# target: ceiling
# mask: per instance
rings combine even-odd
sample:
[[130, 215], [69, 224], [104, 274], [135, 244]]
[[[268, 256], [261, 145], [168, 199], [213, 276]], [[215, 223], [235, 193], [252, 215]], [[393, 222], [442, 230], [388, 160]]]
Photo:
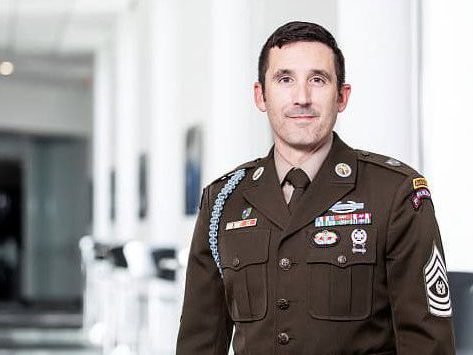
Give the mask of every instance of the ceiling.
[[135, 0], [0, 0], [0, 60], [9, 60], [15, 64], [15, 71], [14, 76], [22, 78], [53, 80], [89, 80], [92, 74], [92, 53], [111, 36], [117, 14], [131, 5]]

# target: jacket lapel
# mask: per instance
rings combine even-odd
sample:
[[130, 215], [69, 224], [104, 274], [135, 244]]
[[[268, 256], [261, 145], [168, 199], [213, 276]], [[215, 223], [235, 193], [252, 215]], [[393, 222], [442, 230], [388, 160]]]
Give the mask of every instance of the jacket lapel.
[[243, 197], [253, 206], [279, 227], [282, 229], [286, 228], [290, 216], [277, 175], [274, 162], [273, 151], [273, 147], [267, 157], [263, 158], [258, 164], [254, 171], [256, 171], [259, 167], [263, 167], [264, 171], [260, 178], [254, 181], [251, 176], [248, 177], [248, 181], [246, 185], [246, 190], [243, 191]]
[[[332, 147], [330, 152], [315, 178], [310, 184], [293, 213], [289, 223], [283, 235], [283, 239], [304, 227], [326, 211], [334, 204], [354, 189], [357, 175], [357, 155], [355, 151], [347, 146], [334, 131], [334, 138]], [[348, 177], [341, 177], [336, 174], [335, 168], [338, 163], [343, 163], [347, 164], [351, 167], [352, 171]]]

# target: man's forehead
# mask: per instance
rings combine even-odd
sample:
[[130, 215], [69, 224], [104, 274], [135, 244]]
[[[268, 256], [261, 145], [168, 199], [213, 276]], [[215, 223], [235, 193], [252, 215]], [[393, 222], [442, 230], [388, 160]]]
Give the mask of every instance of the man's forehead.
[[271, 71], [304, 69], [309, 71], [316, 69], [324, 69], [329, 70], [334, 68], [334, 54], [332, 49], [323, 43], [319, 42], [312, 42], [300, 41], [283, 45], [281, 48], [277, 47], [272, 47], [269, 52], [268, 61], [268, 67]]

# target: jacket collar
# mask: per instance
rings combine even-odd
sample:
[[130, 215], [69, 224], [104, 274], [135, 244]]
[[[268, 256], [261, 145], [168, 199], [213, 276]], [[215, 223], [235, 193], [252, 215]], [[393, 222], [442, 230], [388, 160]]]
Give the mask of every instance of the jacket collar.
[[[264, 169], [263, 174], [255, 181], [251, 175], [242, 194], [246, 200], [279, 227], [283, 230], [283, 239], [302, 228], [329, 209], [333, 205], [351, 191], [355, 187], [357, 172], [357, 155], [355, 151], [344, 143], [334, 131], [333, 143], [330, 151], [322, 166], [302, 197], [292, 215], [290, 214], [280, 186], [274, 163], [274, 147], [272, 147], [268, 155], [259, 161], [254, 171], [260, 168]], [[351, 169], [351, 174], [345, 177], [339, 176], [334, 168], [341, 163], [346, 163]]]

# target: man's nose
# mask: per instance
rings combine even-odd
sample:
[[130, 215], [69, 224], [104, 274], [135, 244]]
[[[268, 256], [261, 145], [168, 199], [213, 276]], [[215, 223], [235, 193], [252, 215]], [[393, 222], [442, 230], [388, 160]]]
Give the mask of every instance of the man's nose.
[[304, 106], [311, 104], [311, 100], [310, 89], [309, 85], [306, 84], [308, 83], [299, 83], [295, 88], [293, 100], [295, 105], [299, 105]]

